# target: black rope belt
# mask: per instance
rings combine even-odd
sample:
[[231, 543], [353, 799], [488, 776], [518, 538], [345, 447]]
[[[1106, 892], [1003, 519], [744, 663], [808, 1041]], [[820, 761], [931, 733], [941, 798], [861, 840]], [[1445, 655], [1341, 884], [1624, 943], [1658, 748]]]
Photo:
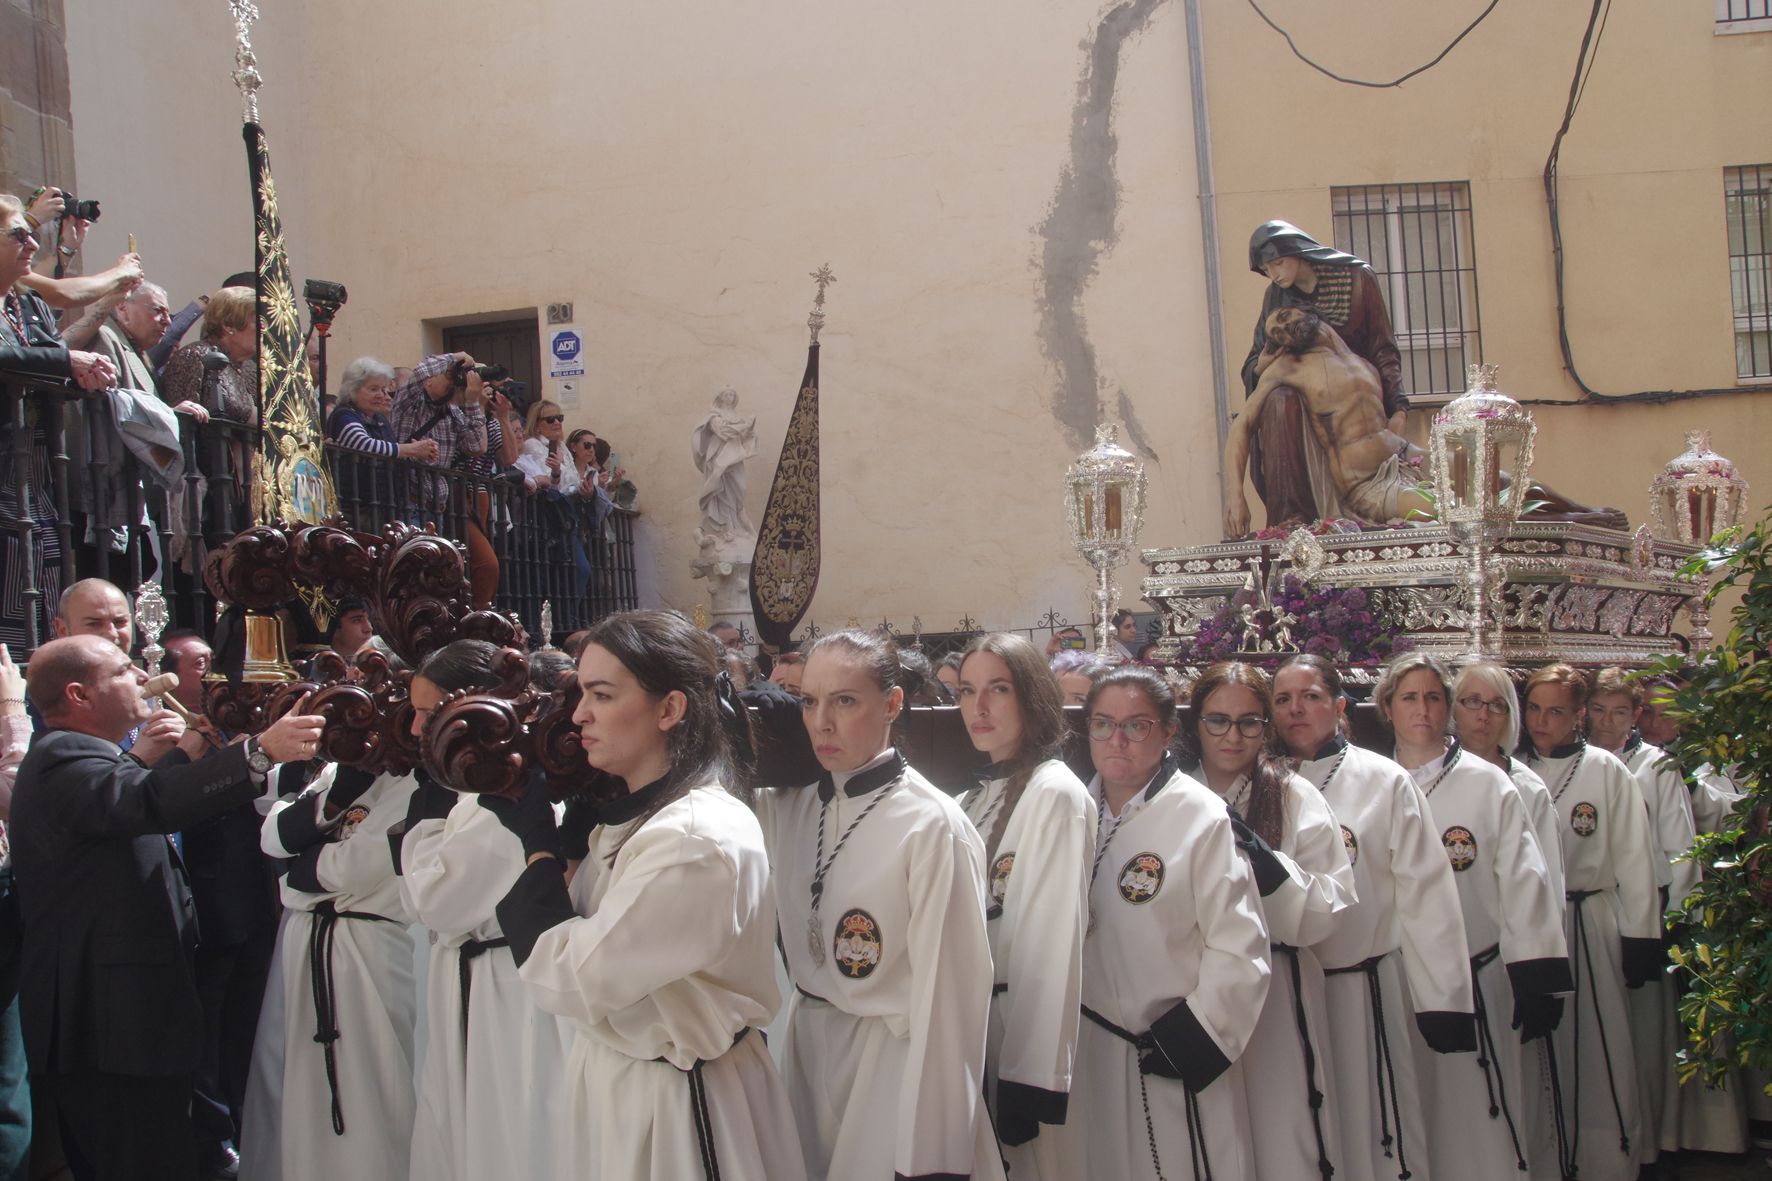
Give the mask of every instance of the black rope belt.
[[1333, 1176], [1335, 1169], [1327, 1154], [1326, 1141], [1322, 1123], [1322, 1113], [1325, 1097], [1318, 1085], [1316, 1053], [1309, 1029], [1307, 1012], [1302, 992], [1302, 976], [1298, 948], [1275, 942], [1272, 949], [1284, 954], [1289, 964], [1293, 993], [1294, 1014], [1304, 1061], [1307, 1096], [1317, 1148], [1319, 1173], [1325, 1181]]
[[1523, 1153], [1517, 1128], [1505, 1094], [1505, 1077], [1497, 1057], [1496, 1044], [1488, 1018], [1487, 1008], [1478, 976], [1479, 971], [1499, 959], [1500, 950], [1498, 943], [1470, 958], [1471, 974], [1479, 1046], [1477, 1063], [1483, 1074], [1488, 1102], [1488, 1114], [1491, 1119], [1504, 1118], [1519, 1171], [1528, 1171], [1528, 1166]]
[[[1140, 1092], [1153, 1166], [1159, 1181], [1166, 1181], [1155, 1136], [1146, 1082], [1147, 1073], [1143, 1066], [1140, 1050], [1141, 1038], [1086, 1006], [1081, 1006], [1082, 1016], [1133, 1047], [1135, 1063], [1138, 1067]], [[1196, 1181], [1212, 1181], [1212, 1175], [1197, 1098], [1193, 1089], [1184, 1083], [1185, 1100], [1184, 1109], [1190, 1143], [1190, 1163]]]
[[501, 936], [487, 940], [465, 940], [458, 949], [458, 968], [461, 1002], [461, 1024], [463, 1043], [464, 1067], [466, 1063], [469, 1020], [469, 1003], [471, 995], [471, 966], [473, 961], [492, 949], [509, 947], [509, 940]]
[[388, 917], [368, 912], [340, 911], [331, 900], [319, 902], [310, 912], [312, 919], [309, 938], [309, 964], [316, 1025], [313, 1040], [323, 1047], [324, 1065], [330, 1097], [332, 1127], [336, 1136], [345, 1134], [345, 1124], [338, 1095], [336, 1044], [341, 1037], [337, 1024], [337, 1005], [333, 961], [337, 922], [343, 919], [376, 922], [393, 922]]
[[1597, 1000], [1592, 993], [1595, 972], [1593, 954], [1588, 939], [1584, 905], [1587, 900], [1602, 894], [1601, 890], [1573, 890], [1566, 892], [1566, 898], [1573, 906], [1572, 924], [1574, 940], [1580, 952], [1571, 956], [1574, 973], [1575, 1012], [1572, 1036], [1573, 1053], [1572, 1110], [1577, 1114], [1569, 1145], [1568, 1172], [1572, 1177], [1578, 1170], [1581, 1098], [1581, 1064], [1580, 1045], [1582, 1026], [1583, 968], [1587, 976], [1586, 993], [1600, 1040], [1610, 1096], [1619, 1132], [1619, 1151], [1628, 1156], [1631, 1151], [1625, 1119], [1617, 1091], [1615, 1072], [1606, 1029]]
[[1380, 1116], [1381, 1145], [1384, 1156], [1397, 1160], [1399, 1181], [1408, 1181], [1413, 1176], [1406, 1163], [1400, 1105], [1388, 1031], [1384, 1018], [1382, 987], [1378, 967], [1385, 958], [1386, 952], [1349, 966], [1324, 970], [1327, 977], [1360, 973], [1365, 976], [1374, 1029], [1374, 1066]]
[[[698, 1146], [702, 1159], [705, 1181], [721, 1181], [710, 1109], [708, 1104], [703, 1068], [708, 1060], [698, 1059], [687, 1071], [677, 1067], [688, 1079], [692, 1112], [694, 1117]], [[752, 1030], [749, 1026], [740, 1029], [735, 1035], [730, 1048], [736, 1048]], [[652, 1060], [668, 1063], [668, 1059], [660, 1057]]]

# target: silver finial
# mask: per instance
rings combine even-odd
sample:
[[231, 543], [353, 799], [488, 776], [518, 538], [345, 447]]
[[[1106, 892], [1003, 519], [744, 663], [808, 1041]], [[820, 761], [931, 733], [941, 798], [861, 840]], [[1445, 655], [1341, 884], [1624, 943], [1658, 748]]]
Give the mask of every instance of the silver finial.
[[228, 0], [236, 30], [236, 67], [231, 76], [243, 96], [244, 122], [258, 123], [257, 91], [263, 83], [251, 44], [250, 27], [260, 16], [258, 6], [250, 0]]

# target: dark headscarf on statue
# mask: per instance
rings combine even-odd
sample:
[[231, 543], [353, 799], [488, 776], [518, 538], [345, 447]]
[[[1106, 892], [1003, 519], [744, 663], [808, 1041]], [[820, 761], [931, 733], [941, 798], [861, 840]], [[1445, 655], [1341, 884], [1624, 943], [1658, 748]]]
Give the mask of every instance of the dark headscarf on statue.
[[1366, 262], [1358, 257], [1321, 244], [1290, 223], [1279, 220], [1264, 222], [1252, 235], [1249, 248], [1250, 269], [1255, 273], [1265, 275], [1264, 265], [1277, 259], [1289, 257], [1299, 257], [1313, 263], [1325, 263], [1349, 266], [1366, 266]]

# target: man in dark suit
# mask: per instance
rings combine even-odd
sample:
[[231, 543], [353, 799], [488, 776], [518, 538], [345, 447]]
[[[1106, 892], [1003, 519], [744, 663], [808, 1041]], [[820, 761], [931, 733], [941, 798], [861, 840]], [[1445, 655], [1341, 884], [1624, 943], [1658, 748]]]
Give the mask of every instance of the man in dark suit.
[[256, 737], [196, 764], [187, 758], [202, 742], [193, 735], [151, 770], [119, 749], [118, 742], [150, 714], [141, 692], [146, 676], [114, 645], [89, 635], [45, 643], [32, 658], [26, 686], [45, 723], [19, 769], [10, 820], [14, 870], [24, 925], [20, 1005], [31, 1072], [53, 1101], [70, 1167], [78, 1181], [129, 1179], [189, 1181], [196, 1169], [190, 1113], [193, 1075], [202, 1050], [202, 1016], [190, 961], [199, 932], [181, 860], [165, 836], [254, 798], [275, 763], [312, 756], [324, 721], [295, 709]]

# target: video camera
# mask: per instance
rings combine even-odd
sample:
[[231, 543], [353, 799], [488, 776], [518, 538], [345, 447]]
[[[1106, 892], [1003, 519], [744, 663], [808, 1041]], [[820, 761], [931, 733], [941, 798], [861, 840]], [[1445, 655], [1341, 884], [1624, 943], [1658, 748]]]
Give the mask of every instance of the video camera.
[[466, 361], [457, 361], [450, 369], [451, 384], [457, 389], [465, 389], [470, 371], [479, 375], [483, 382], [495, 382], [504, 380], [510, 376], [508, 368], [494, 364], [471, 364]]

